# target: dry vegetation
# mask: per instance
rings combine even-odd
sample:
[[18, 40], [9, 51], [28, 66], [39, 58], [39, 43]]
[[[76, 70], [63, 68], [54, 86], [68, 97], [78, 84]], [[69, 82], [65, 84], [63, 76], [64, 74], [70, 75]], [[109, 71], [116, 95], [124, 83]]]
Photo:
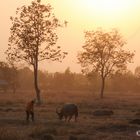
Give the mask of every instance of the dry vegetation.
[[[43, 105], [35, 107], [35, 122], [27, 124], [25, 120], [25, 114], [24, 110], [25, 108], [26, 102], [33, 98], [33, 91], [29, 92], [17, 92], [16, 94], [8, 93], [0, 93], [0, 140], [34, 140], [32, 139], [39, 140], [72, 140], [138, 140], [140, 137], [136, 136], [136, 131], [140, 129], [140, 125], [130, 123], [133, 119], [137, 119], [140, 117], [137, 115], [140, 110], [139, 108], [140, 104], [140, 95], [135, 93], [106, 93], [106, 97], [102, 100], [99, 99], [96, 93], [94, 94], [82, 92], [77, 92], [71, 91], [67, 92], [63, 91], [55, 92], [57, 91], [51, 92], [53, 91], [42, 92], [43, 100]], [[66, 102], [73, 102], [77, 104], [79, 108], [79, 119], [77, 123], [72, 120], [70, 123], [62, 121], [59, 121], [57, 116], [55, 112], [56, 107]], [[94, 116], [93, 112], [98, 109], [103, 110], [107, 109], [111, 110], [115, 113], [110, 116]]]

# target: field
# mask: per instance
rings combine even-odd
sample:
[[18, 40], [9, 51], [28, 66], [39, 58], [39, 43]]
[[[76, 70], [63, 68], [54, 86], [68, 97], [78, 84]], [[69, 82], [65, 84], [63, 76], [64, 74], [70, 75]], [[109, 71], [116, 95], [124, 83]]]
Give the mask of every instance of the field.
[[[140, 138], [136, 133], [140, 128], [140, 124], [129, 123], [135, 119], [139, 119], [140, 115], [140, 93], [105, 93], [105, 98], [101, 100], [98, 96], [98, 93], [94, 93], [79, 91], [50, 91], [42, 92], [42, 99], [43, 104], [40, 106], [35, 105], [35, 122], [26, 123], [25, 118], [25, 107], [27, 102], [31, 99], [33, 99], [34, 93], [25, 91], [26, 92], [17, 92], [16, 94], [8, 93], [0, 93], [0, 140], [52, 140], [45, 137], [52, 136], [56, 140], [139, 140]], [[78, 122], [75, 123], [72, 119], [71, 122], [67, 122], [58, 120], [56, 113], [56, 107], [68, 102], [72, 102], [77, 104], [79, 108], [79, 115]], [[93, 112], [97, 110], [109, 110], [113, 111], [114, 115], [105, 115], [95, 116]]]

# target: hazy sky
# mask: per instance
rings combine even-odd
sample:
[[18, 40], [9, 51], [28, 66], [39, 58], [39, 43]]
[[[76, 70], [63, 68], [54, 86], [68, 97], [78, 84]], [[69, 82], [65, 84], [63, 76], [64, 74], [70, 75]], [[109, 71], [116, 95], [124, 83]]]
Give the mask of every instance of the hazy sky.
[[[43, 3], [49, 3], [53, 6], [55, 15], [62, 21], [67, 20], [68, 24], [67, 28], [62, 28], [59, 32], [59, 39], [58, 44], [62, 46], [63, 50], [70, 52], [66, 59], [62, 63], [46, 62], [44, 61], [41, 65], [40, 63], [40, 68], [53, 72], [58, 71], [63, 71], [69, 66], [73, 72], [80, 72], [80, 65], [77, 64], [77, 58], [76, 60], [77, 53], [81, 48], [84, 42], [84, 30], [95, 30], [100, 27], [108, 31], [113, 28], [117, 28], [127, 41], [126, 48], [129, 48], [129, 50], [136, 51], [136, 54], [134, 60], [134, 64], [129, 65], [129, 69], [134, 70], [136, 66], [140, 65], [140, 0], [42, 0]], [[11, 24], [9, 17], [15, 15], [16, 8], [21, 6], [25, 4], [29, 4], [32, 0], [3, 0], [0, 5], [0, 17], [1, 21], [0, 28], [0, 56], [1, 60], [4, 60], [4, 52], [7, 48], [8, 44], [9, 31]]]

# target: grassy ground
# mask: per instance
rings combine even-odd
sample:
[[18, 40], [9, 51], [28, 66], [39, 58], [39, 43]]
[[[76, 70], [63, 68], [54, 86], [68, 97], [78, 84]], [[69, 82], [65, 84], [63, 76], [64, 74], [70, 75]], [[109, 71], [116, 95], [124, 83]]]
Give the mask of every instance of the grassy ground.
[[[35, 106], [35, 122], [27, 124], [25, 120], [25, 107], [27, 102], [34, 97], [34, 92], [17, 92], [16, 94], [8, 93], [0, 93], [0, 140], [43, 140], [46, 135], [50, 135], [54, 137], [54, 140], [76, 140], [76, 138], [79, 140], [139, 140], [140, 138], [136, 135], [136, 131], [140, 130], [140, 125], [128, 123], [134, 119], [139, 119], [139, 116], [136, 115], [136, 113], [140, 112], [140, 93], [106, 93], [105, 98], [102, 100], [99, 99], [97, 94], [93, 94], [86, 92], [64, 92], [66, 91], [60, 92], [53, 92], [49, 91], [47, 92], [43, 92], [42, 95], [43, 104], [40, 106]], [[77, 104], [79, 108], [79, 115], [78, 122], [75, 123], [73, 119], [70, 123], [58, 120], [58, 118], [55, 112], [57, 106], [61, 106], [63, 104], [68, 102], [72, 102]], [[94, 116], [93, 112], [99, 109], [110, 109], [115, 113], [111, 116]]]

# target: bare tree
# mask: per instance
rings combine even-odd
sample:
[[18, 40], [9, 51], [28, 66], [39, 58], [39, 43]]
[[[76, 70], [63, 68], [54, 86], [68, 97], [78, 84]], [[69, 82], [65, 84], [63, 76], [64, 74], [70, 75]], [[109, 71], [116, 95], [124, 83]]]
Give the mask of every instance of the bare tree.
[[80, 52], [78, 55], [78, 60], [82, 67], [82, 71], [85, 73], [88, 73], [92, 71], [97, 72], [98, 72], [101, 77], [101, 91], [100, 95], [102, 99], [103, 98], [104, 92], [105, 83], [106, 77], [107, 77], [112, 74], [119, 71], [124, 70], [127, 68], [127, 64], [132, 62], [132, 59], [134, 55], [135, 54], [125, 50], [123, 48], [124, 44], [125, 46], [125, 42], [122, 38], [118, 31], [114, 29], [109, 32], [106, 32], [100, 29], [96, 31], [89, 31], [85, 32], [85, 43], [83, 47], [84, 51]]
[[6, 52], [7, 56], [13, 59], [18, 62], [19, 61], [23, 60], [28, 63], [28, 64], [33, 66], [34, 74], [34, 83], [36, 94], [37, 99], [40, 104], [40, 90], [38, 86], [38, 64], [39, 62], [44, 60], [61, 61], [64, 59], [67, 53], [62, 51], [60, 46], [56, 46], [56, 41], [57, 43], [58, 37], [56, 31], [57, 28], [62, 26], [59, 21], [54, 15], [52, 11], [52, 8], [50, 4], [45, 5], [41, 4], [41, 0], [34, 0], [29, 6], [25, 6], [25, 5], [19, 8], [17, 8], [15, 17], [11, 17], [12, 25], [11, 29], [10, 31], [11, 35], [9, 38], [9, 47]]

